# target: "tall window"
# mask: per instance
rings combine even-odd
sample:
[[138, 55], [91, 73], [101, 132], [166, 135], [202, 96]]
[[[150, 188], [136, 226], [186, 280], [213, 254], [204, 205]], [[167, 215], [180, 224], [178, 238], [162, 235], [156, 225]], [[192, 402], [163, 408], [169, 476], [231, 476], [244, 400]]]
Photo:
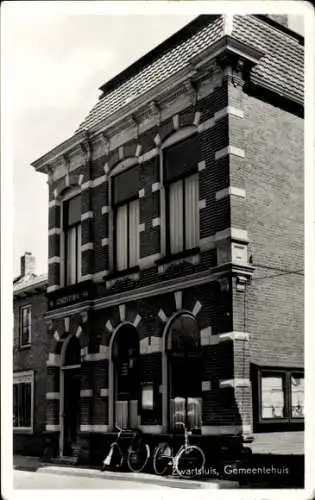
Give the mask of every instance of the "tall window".
[[64, 242], [64, 252], [65, 260], [64, 264], [65, 278], [64, 282], [68, 286], [77, 283], [81, 275], [81, 196], [79, 195], [64, 202], [63, 209], [63, 220]]
[[13, 428], [15, 429], [31, 431], [33, 426], [33, 418], [32, 414], [33, 410], [33, 372], [20, 372], [13, 374]]
[[197, 171], [197, 167], [199, 154], [199, 147], [198, 136], [195, 135], [167, 149], [164, 154], [164, 173], [167, 197], [166, 206], [166, 220], [168, 221], [167, 242], [167, 249], [169, 253], [177, 253], [197, 247], [199, 244], [199, 176]]
[[174, 319], [170, 326], [167, 338], [168, 372], [169, 373], [170, 419], [170, 427], [176, 427], [180, 421], [192, 428], [199, 428], [201, 424], [201, 370], [200, 372], [201, 360], [200, 334], [197, 322], [194, 318], [186, 314], [182, 314]]
[[138, 168], [133, 168], [113, 177], [114, 224], [114, 236], [115, 246], [114, 251], [116, 270], [120, 271], [131, 268], [138, 265], [139, 253], [139, 205], [138, 194], [139, 190], [138, 175]]
[[304, 417], [304, 374], [279, 370], [271, 372], [263, 370], [260, 375], [260, 418], [262, 422], [277, 420], [286, 421], [290, 421], [293, 419], [299, 419]]
[[31, 315], [31, 307], [32, 306], [29, 305], [21, 307], [20, 312], [20, 343], [19, 341], [20, 346], [23, 346], [30, 345], [31, 341], [31, 328], [32, 324]]

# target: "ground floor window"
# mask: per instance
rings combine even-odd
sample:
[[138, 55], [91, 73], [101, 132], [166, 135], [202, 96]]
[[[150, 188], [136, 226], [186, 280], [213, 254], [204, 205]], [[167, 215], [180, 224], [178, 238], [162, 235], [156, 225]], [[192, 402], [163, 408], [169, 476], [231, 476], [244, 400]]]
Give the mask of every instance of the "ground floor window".
[[304, 374], [302, 373], [290, 370], [275, 370], [261, 369], [259, 373], [258, 381], [259, 385], [259, 418], [260, 422], [281, 421], [295, 421], [304, 417]]
[[200, 334], [196, 319], [187, 314], [181, 314], [174, 319], [170, 326], [167, 338], [168, 376], [168, 389], [170, 405], [169, 408], [169, 424], [172, 429], [182, 429], [182, 423], [191, 429], [199, 429], [201, 425], [201, 406], [202, 402], [201, 383], [201, 357]]
[[34, 382], [34, 375], [32, 371], [26, 372], [18, 372], [13, 374], [13, 428], [15, 429], [31, 431], [33, 430], [33, 404]]

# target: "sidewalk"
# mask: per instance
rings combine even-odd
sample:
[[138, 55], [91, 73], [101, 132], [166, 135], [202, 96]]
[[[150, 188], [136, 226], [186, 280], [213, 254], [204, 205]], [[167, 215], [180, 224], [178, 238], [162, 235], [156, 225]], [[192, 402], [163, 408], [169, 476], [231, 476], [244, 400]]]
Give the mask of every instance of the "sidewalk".
[[143, 483], [154, 484], [167, 487], [190, 489], [224, 489], [239, 488], [239, 484], [237, 481], [219, 480], [200, 481], [183, 479], [170, 477], [163, 477], [152, 474], [144, 473], [115, 472], [109, 471], [103, 472], [97, 469], [80, 467], [76, 466], [72, 467], [61, 465], [42, 463], [40, 459], [36, 457], [14, 456], [13, 463], [15, 470], [21, 470], [42, 473], [48, 473], [60, 475], [70, 475], [74, 476], [102, 478], [125, 481], [134, 481]]

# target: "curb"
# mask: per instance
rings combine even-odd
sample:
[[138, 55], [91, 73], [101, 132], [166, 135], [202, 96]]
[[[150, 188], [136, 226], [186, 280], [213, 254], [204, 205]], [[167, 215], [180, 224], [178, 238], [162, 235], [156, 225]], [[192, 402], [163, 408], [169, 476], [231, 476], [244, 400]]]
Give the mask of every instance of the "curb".
[[239, 483], [235, 481], [222, 480], [197, 481], [164, 477], [149, 474], [141, 473], [114, 472], [108, 471], [104, 472], [92, 469], [84, 469], [67, 467], [49, 466], [42, 466], [36, 471], [39, 473], [46, 473], [77, 476], [93, 478], [102, 478], [110, 480], [116, 480], [146, 483], [175, 488], [192, 489], [228, 489], [239, 488]]

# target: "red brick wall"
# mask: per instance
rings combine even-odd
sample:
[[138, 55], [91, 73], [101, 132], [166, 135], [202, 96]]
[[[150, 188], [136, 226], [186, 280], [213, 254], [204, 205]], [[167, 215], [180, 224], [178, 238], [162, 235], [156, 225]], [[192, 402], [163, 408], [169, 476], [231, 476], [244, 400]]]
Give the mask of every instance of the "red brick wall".
[[[246, 211], [247, 227], [250, 241], [249, 250], [253, 257], [253, 264], [256, 268], [253, 279], [248, 287], [246, 302], [247, 327], [250, 334], [251, 359], [253, 363], [273, 365], [280, 362], [289, 366], [303, 366], [303, 337], [304, 333], [303, 314], [303, 293], [304, 283], [303, 276], [289, 272], [296, 271], [303, 273], [304, 230], [303, 141], [303, 120], [288, 112], [248, 95], [244, 102], [245, 110], [244, 126], [246, 145]], [[275, 269], [265, 269], [258, 266], [271, 267]]]

